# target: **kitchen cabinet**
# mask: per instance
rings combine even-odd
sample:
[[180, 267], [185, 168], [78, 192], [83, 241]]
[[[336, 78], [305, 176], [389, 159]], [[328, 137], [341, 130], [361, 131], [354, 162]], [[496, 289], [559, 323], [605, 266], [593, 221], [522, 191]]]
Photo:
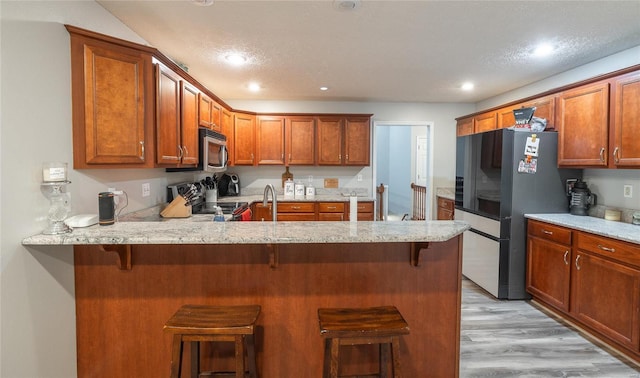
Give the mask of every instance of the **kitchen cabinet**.
[[450, 199], [439, 196], [437, 196], [437, 220], [454, 220], [454, 201]]
[[198, 118], [197, 114], [199, 90], [187, 82], [179, 75], [161, 63], [156, 61], [156, 164], [163, 166], [181, 166], [198, 165]]
[[221, 123], [222, 107], [216, 102], [207, 95], [201, 92], [199, 95], [199, 125], [210, 129], [218, 132], [222, 131]]
[[555, 128], [555, 95], [549, 95], [536, 99], [500, 109], [497, 113], [497, 128], [507, 128], [515, 125], [515, 118], [513, 114], [513, 109], [536, 107], [534, 114], [535, 117], [547, 119], [547, 129], [549, 130]]
[[529, 219], [528, 224], [527, 255], [527, 290], [537, 300], [546, 306], [558, 310], [560, 314], [588, 330], [603, 341], [623, 350], [640, 361], [640, 246], [634, 244]]
[[[357, 220], [362, 221], [374, 221], [374, 205], [373, 201], [358, 201], [357, 208]], [[351, 219], [348, 207], [345, 211], [345, 217], [348, 221]]]
[[343, 221], [345, 218], [345, 202], [319, 202], [318, 205], [318, 221]]
[[256, 119], [256, 137], [257, 141], [256, 146], [257, 165], [281, 165], [285, 163], [284, 157], [285, 143], [285, 117], [281, 116], [263, 116], [259, 115]]
[[255, 125], [256, 116], [248, 114], [236, 112], [234, 115], [233, 154], [233, 161], [234, 165], [255, 165], [255, 142], [256, 138]]
[[479, 133], [496, 129], [497, 123], [497, 112], [488, 112], [474, 116], [474, 133]]
[[558, 130], [558, 165], [562, 167], [606, 167], [608, 163], [608, 155], [607, 150], [609, 146], [608, 139], [609, 123], [609, 82], [604, 80], [560, 93], [558, 97], [558, 112], [556, 123]]
[[[295, 202], [279, 201], [277, 205], [277, 221], [316, 221], [315, 202]], [[253, 203], [253, 220], [257, 220], [272, 221], [272, 203], [270, 202], [265, 206], [261, 203]]]
[[221, 133], [227, 137], [228, 163], [229, 166], [233, 166], [234, 136], [234, 113], [222, 107], [221, 114]]
[[73, 164], [75, 169], [92, 168], [149, 168], [154, 166], [153, 125], [154, 120], [153, 87], [153, 67], [150, 52], [134, 48], [134, 44], [114, 39], [106, 39], [101, 35], [67, 25], [71, 43], [71, 71], [73, 142]]
[[318, 165], [337, 165], [366, 166], [370, 164], [370, 117], [359, 117], [319, 116], [318, 120], [317, 135]]
[[570, 276], [572, 254], [571, 250], [572, 242], [572, 231], [568, 229], [535, 221], [528, 220], [527, 259], [526, 290], [535, 297], [539, 298], [548, 304], [564, 312], [569, 312]]
[[316, 127], [315, 117], [311, 116], [287, 116], [285, 119], [285, 165], [314, 165], [316, 161], [315, 145]]
[[474, 133], [474, 128], [473, 117], [468, 117], [457, 120], [456, 136], [463, 136], [470, 135]]
[[623, 167], [640, 168], [640, 135], [640, 70], [612, 79], [612, 110], [613, 114], [611, 126], [611, 144], [610, 149], [612, 153], [613, 167]]

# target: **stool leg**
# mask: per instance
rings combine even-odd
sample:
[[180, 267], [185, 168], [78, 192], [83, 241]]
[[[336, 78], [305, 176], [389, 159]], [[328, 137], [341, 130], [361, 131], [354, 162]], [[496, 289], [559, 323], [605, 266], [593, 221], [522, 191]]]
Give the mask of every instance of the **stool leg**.
[[236, 364], [235, 369], [235, 378], [245, 378], [245, 367], [244, 360], [245, 352], [244, 347], [243, 336], [239, 335], [235, 337], [235, 360]]
[[257, 378], [257, 369], [255, 349], [255, 342], [254, 335], [246, 335], [245, 339], [249, 369], [250, 378]]
[[191, 378], [199, 378], [200, 368], [200, 343], [197, 341], [192, 341], [191, 344]]
[[388, 378], [389, 376], [388, 372], [391, 352], [390, 349], [391, 345], [388, 343], [380, 343], [379, 346], [379, 354], [380, 354], [379, 358], [380, 364], [379, 369], [381, 378]]
[[402, 376], [401, 370], [400, 355], [400, 348], [399, 337], [392, 337], [392, 354], [393, 368], [394, 378], [401, 378]]
[[182, 337], [180, 334], [176, 334], [173, 336], [172, 349], [172, 353], [170, 371], [170, 378], [180, 378], [181, 370], [182, 357], [183, 351]]
[[339, 370], [339, 354], [340, 340], [337, 338], [332, 338], [331, 341], [331, 359], [330, 374], [330, 378], [338, 378]]

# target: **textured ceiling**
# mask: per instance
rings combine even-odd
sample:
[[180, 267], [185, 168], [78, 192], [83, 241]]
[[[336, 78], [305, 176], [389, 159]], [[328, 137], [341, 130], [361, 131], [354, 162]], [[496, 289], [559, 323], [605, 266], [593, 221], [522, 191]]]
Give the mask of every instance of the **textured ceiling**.
[[[391, 101], [414, 102], [476, 102], [525, 85], [640, 44], [640, 0], [622, 1], [384, 1], [361, 0], [354, 11], [340, 10], [333, 1], [261, 1], [215, 0], [213, 6], [195, 6], [190, 0], [168, 1], [119, 1], [97, 0], [102, 6], [152, 45], [177, 62], [187, 66], [190, 74], [224, 100], [262, 100]], [[531, 57], [530, 53], [536, 44], [547, 40], [560, 48], [558, 53], [545, 59]], [[243, 67], [230, 67], [220, 58], [231, 50], [251, 54], [251, 60]], [[476, 87], [473, 92], [461, 92], [460, 85], [465, 81], [473, 81]], [[264, 87], [259, 93], [248, 92], [247, 86], [252, 80]], [[329, 91], [321, 92], [319, 86], [329, 86]]]

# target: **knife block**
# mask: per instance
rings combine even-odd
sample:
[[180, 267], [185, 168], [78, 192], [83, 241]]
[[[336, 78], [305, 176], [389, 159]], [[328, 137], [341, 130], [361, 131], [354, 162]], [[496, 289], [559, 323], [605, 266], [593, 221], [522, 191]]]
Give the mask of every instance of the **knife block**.
[[160, 214], [163, 218], [184, 218], [192, 216], [192, 206], [188, 204], [185, 199], [181, 196], [177, 196]]

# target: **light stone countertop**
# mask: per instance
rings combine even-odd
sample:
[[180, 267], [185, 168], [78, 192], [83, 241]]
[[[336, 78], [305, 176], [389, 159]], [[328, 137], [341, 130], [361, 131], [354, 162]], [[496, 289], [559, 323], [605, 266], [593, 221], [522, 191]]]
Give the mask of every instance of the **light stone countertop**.
[[22, 240], [22, 245], [84, 245], [107, 244], [278, 244], [319, 243], [370, 243], [393, 242], [437, 242], [446, 241], [462, 233], [470, 227], [465, 221], [402, 221], [384, 222], [380, 221], [336, 222], [212, 222], [209, 216], [194, 216], [184, 219], [171, 219], [161, 222], [117, 222], [109, 227], [96, 225], [85, 228], [76, 228], [71, 233], [60, 235], [35, 235]]
[[588, 216], [578, 216], [565, 213], [557, 214], [525, 214], [526, 218], [537, 220], [586, 232], [619, 240], [640, 244], [640, 226], [634, 225], [627, 223], [606, 220], [599, 218]]
[[440, 187], [436, 188], [436, 196], [437, 196], [452, 200], [455, 200], [455, 188], [443, 188]]

